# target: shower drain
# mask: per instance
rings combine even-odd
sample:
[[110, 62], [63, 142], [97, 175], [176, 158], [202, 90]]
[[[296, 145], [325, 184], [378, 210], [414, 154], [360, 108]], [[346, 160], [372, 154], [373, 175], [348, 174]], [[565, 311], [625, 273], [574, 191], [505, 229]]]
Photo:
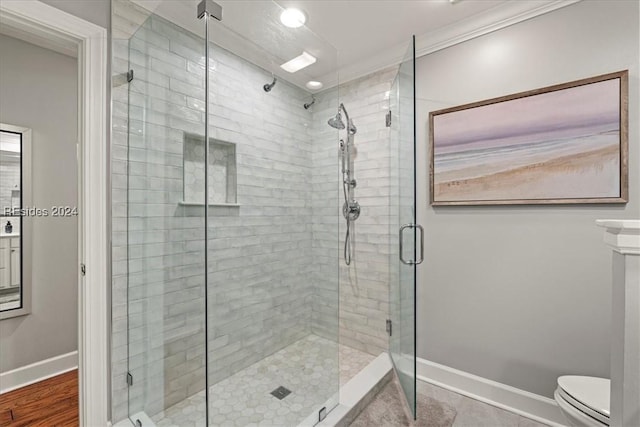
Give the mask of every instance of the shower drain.
[[284, 399], [287, 396], [292, 392], [283, 386], [280, 386], [270, 393], [271, 394], [280, 400]]

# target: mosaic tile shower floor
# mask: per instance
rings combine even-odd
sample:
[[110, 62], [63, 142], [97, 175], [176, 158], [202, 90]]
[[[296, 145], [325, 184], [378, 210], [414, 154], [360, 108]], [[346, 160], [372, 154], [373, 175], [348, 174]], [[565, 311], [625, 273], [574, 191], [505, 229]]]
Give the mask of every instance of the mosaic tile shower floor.
[[[295, 427], [337, 391], [336, 364], [336, 343], [314, 335], [309, 335], [226, 379], [210, 387], [210, 426], [215, 427]], [[205, 390], [151, 417], [157, 427], [205, 427]], [[375, 357], [371, 355], [339, 344], [340, 385], [344, 384], [372, 361]], [[279, 386], [285, 386], [292, 393], [280, 401], [270, 393]]]

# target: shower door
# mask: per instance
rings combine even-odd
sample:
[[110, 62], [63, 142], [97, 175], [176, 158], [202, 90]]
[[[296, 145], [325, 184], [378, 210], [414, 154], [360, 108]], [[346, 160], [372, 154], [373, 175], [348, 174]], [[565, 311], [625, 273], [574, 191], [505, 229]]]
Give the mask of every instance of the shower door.
[[390, 200], [390, 245], [391, 249], [390, 270], [390, 321], [387, 326], [390, 335], [389, 350], [393, 364], [412, 414], [416, 417], [416, 338], [415, 319], [416, 265], [422, 262], [423, 247], [423, 231], [421, 226], [416, 223], [415, 158], [415, 38], [413, 38], [409, 49], [400, 67], [390, 92], [390, 169], [391, 173]]

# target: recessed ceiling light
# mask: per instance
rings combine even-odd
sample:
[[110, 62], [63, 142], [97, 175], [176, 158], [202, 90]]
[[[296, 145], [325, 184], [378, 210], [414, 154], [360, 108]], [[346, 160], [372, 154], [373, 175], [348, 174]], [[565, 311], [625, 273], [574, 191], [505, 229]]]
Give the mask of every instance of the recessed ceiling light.
[[303, 51], [303, 53], [297, 57], [296, 57], [289, 61], [281, 65], [281, 68], [290, 73], [296, 72], [316, 62], [316, 58], [310, 54]]
[[323, 83], [318, 81], [310, 81], [306, 83], [306, 87], [311, 90], [318, 90], [322, 88], [323, 87]]
[[282, 24], [290, 28], [298, 28], [304, 25], [306, 21], [306, 15], [301, 10], [294, 8], [286, 8], [281, 14], [280, 19]]

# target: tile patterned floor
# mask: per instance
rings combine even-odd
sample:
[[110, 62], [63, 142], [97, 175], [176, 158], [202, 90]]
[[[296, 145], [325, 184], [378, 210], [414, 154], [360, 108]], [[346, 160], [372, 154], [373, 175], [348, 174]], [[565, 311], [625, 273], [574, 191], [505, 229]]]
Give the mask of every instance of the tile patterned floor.
[[[376, 357], [313, 335], [309, 335], [255, 364], [210, 387], [210, 425], [220, 427], [243, 426], [263, 426], [294, 427], [308, 416], [329, 398], [338, 391], [338, 374], [340, 378], [340, 384], [344, 384]], [[183, 401], [152, 417], [157, 427], [205, 427], [205, 393], [203, 391]], [[291, 394], [280, 401], [269, 393], [281, 385], [291, 390]], [[339, 359], [339, 374], [336, 368]]]
[[418, 381], [417, 386], [417, 392], [449, 405], [458, 411], [454, 420], [453, 427], [547, 427], [546, 425], [516, 414], [447, 390], [422, 381]]

